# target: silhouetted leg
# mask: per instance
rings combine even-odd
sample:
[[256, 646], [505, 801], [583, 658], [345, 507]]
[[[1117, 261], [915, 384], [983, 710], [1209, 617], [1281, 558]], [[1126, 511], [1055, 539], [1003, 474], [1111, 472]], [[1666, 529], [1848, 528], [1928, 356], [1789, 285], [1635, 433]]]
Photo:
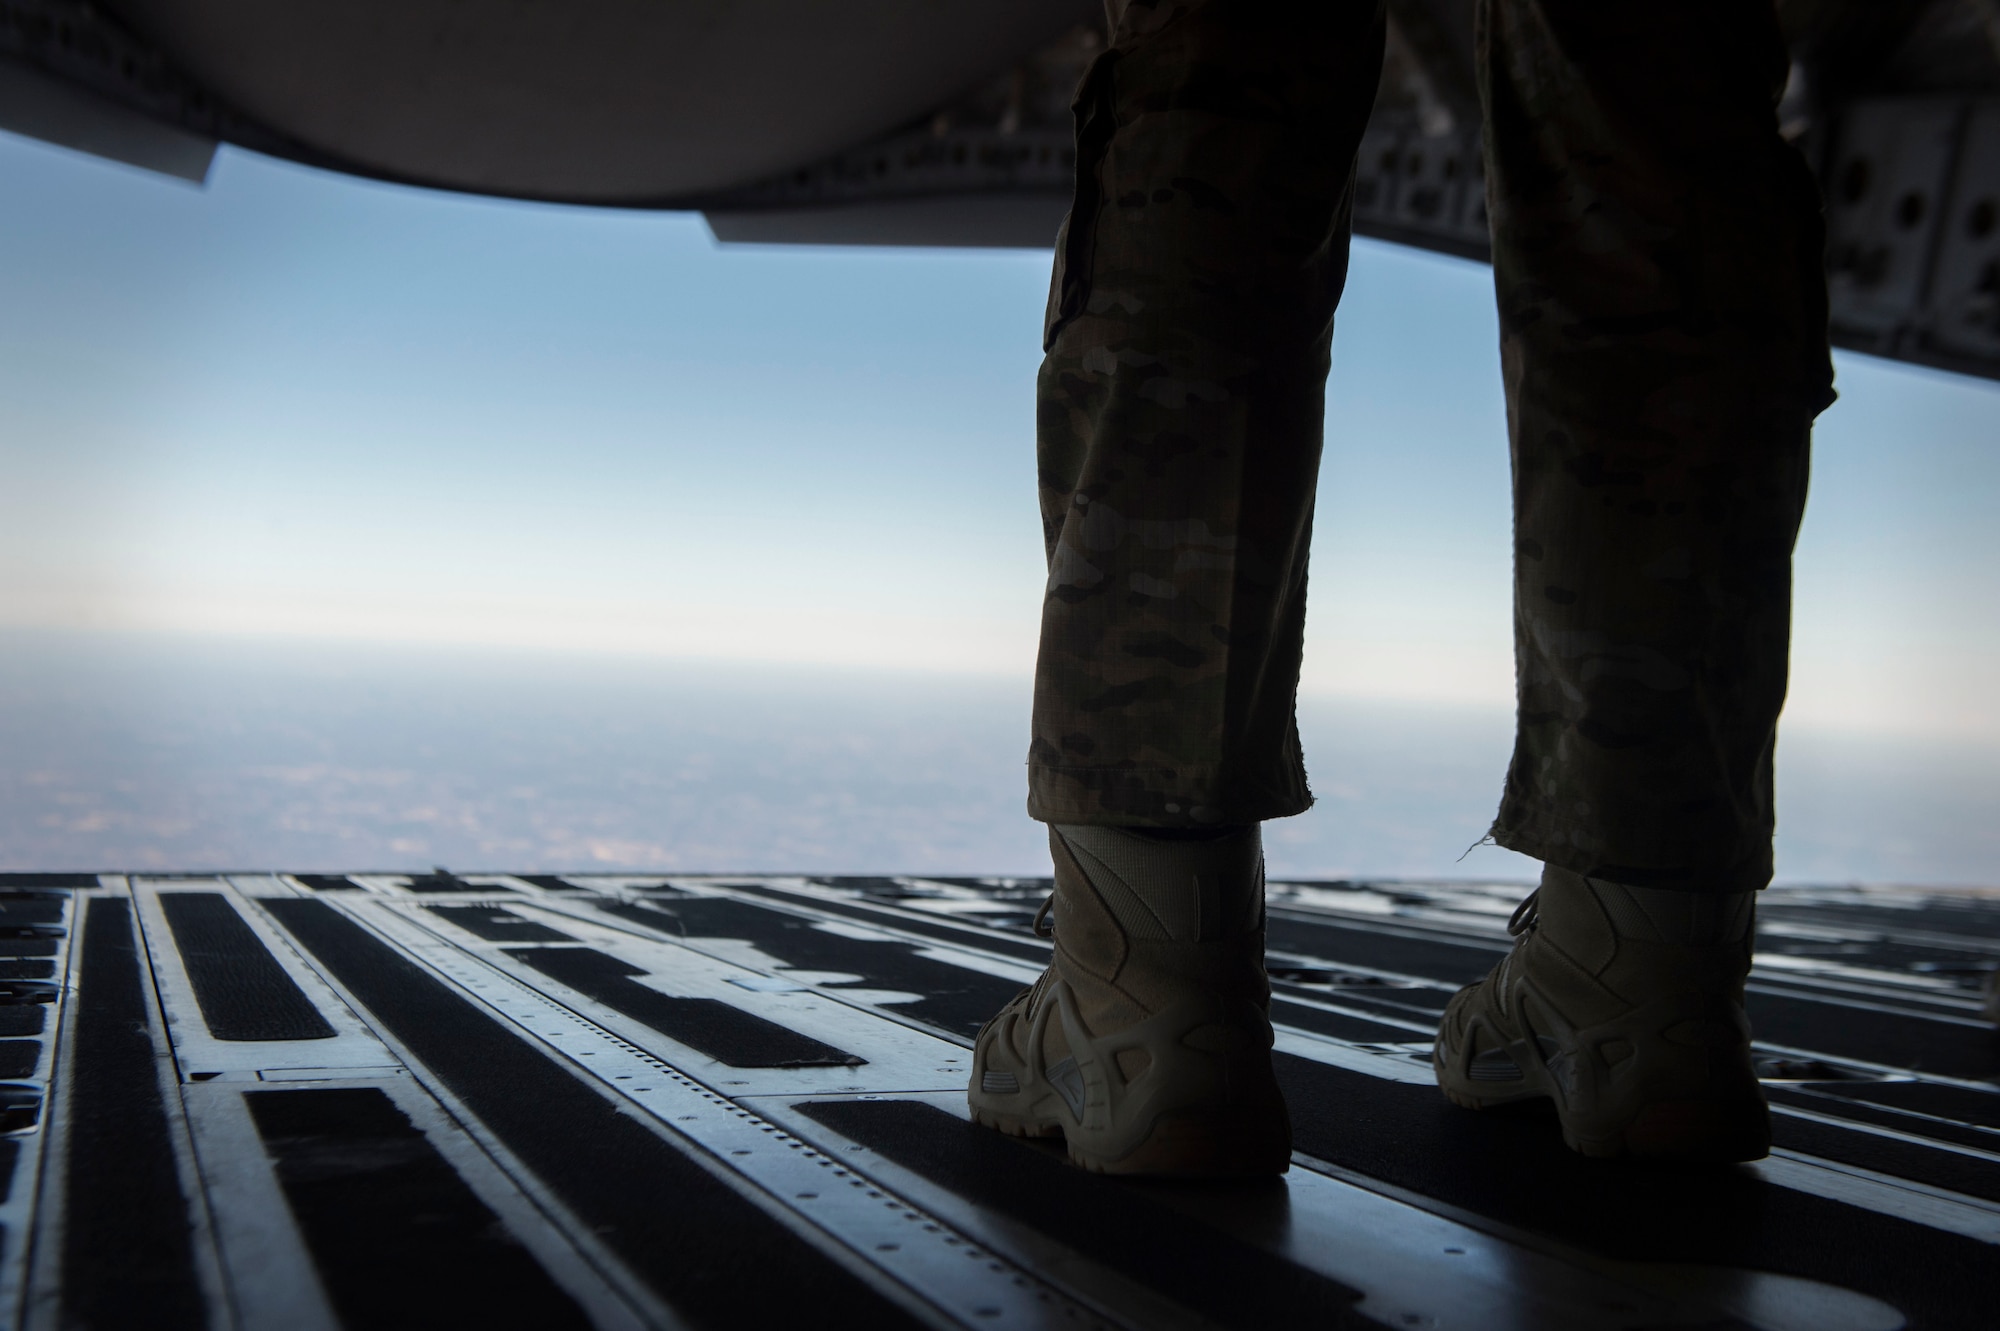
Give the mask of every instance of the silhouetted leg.
[[1730, 0], [1638, 5], [1585, 0], [1482, 0], [1479, 54], [1504, 370], [1514, 462], [1519, 732], [1493, 837], [1502, 845], [1577, 873], [1632, 885], [1730, 893], [1762, 887], [1772, 874], [1772, 749], [1787, 676], [1791, 554], [1806, 494], [1810, 422], [1831, 400], [1818, 194], [1804, 162], [1779, 136], [1774, 109], [1788, 66], [1771, 5]]
[[1244, 0], [1131, 0], [1078, 93], [1078, 196], [1059, 243], [1039, 388], [1039, 482], [1050, 566], [1036, 684], [1028, 811], [1046, 822], [1164, 828], [1238, 825], [1298, 813], [1310, 804], [1293, 717], [1332, 316], [1346, 276], [1353, 160], [1376, 93], [1384, 35], [1380, 0], [1290, 6]]

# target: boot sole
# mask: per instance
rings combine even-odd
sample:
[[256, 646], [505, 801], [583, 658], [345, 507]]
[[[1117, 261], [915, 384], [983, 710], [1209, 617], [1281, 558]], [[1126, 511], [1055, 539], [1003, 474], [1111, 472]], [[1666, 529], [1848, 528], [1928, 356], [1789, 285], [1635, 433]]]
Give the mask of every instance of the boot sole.
[[1479, 1098], [1442, 1086], [1441, 1091], [1454, 1104], [1475, 1111], [1537, 1099], [1546, 1100], [1556, 1109], [1566, 1145], [1586, 1157], [1600, 1159], [1652, 1159], [1715, 1164], [1742, 1163], [1766, 1158], [1770, 1149], [1769, 1108], [1760, 1100], [1718, 1101], [1660, 1101], [1641, 1107], [1626, 1125], [1609, 1133], [1586, 1135], [1575, 1128], [1549, 1095], [1531, 1090], [1501, 1097]]
[[972, 1104], [970, 1111], [973, 1123], [1016, 1137], [1042, 1139], [1064, 1136], [1062, 1125], [1053, 1121], [1038, 1121], [1018, 1116], [985, 1110]]

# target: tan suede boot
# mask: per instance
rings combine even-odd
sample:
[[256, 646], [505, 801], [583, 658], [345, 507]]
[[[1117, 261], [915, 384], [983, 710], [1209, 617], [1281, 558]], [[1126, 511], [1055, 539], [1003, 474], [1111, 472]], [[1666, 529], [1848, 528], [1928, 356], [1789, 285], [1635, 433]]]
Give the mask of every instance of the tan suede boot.
[[1555, 1103], [1567, 1144], [1586, 1155], [1659, 1157], [1705, 1161], [1762, 1159], [1769, 1151], [1768, 1110], [1752, 1064], [1743, 986], [1750, 967], [1754, 893], [1710, 895], [1628, 887], [1550, 867], [1514, 919], [1515, 949], [1482, 981], [1459, 991], [1446, 1010], [1433, 1054], [1438, 1082], [1448, 1098], [1471, 1109], [1545, 1096]]
[[968, 1097], [974, 1121], [1017, 1135], [1064, 1136], [1072, 1161], [1101, 1172], [1196, 1177], [1258, 1177], [1282, 1174], [1289, 1167], [1290, 1125], [1272, 1069], [1268, 979], [1263, 968], [1262, 844], [1256, 827], [1206, 841], [1162, 841], [1113, 827], [1052, 826], [1054, 958], [1047, 972], [985, 1025], [978, 1037]]

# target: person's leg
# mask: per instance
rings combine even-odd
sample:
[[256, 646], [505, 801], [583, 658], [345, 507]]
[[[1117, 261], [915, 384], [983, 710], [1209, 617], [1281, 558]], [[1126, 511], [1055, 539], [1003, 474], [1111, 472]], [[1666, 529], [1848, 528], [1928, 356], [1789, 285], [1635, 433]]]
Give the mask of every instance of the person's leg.
[[975, 1119], [1011, 1132], [1066, 1135], [1072, 1156], [1092, 1168], [1149, 1173], [1264, 1174], [1286, 1169], [1290, 1137], [1271, 1066], [1268, 988], [1262, 965], [1262, 861], [1257, 823], [1310, 805], [1293, 717], [1303, 625], [1305, 577], [1332, 320], [1346, 272], [1353, 160], [1374, 99], [1383, 45], [1381, 0], [1284, 7], [1252, 0], [1134, 0], [1113, 7], [1113, 39], [1078, 91], [1078, 195], [1059, 242], [1038, 394], [1040, 488], [1050, 569], [1035, 690], [1029, 814], [1051, 824], [1056, 955], [1049, 972], [981, 1032], [969, 1096]]
[[1810, 422], [1831, 400], [1819, 196], [1803, 158], [1779, 137], [1774, 109], [1787, 64], [1772, 8], [1758, 0], [1705, 0], [1665, 6], [1598, 5], [1582, 0], [1492, 0], [1484, 8], [1481, 80], [1488, 107], [1489, 185], [1516, 493], [1516, 621], [1520, 731], [1494, 833], [1500, 844], [1579, 873], [1645, 886], [1712, 892], [1761, 889], [1771, 877], [1772, 745], [1786, 686], [1792, 549], [1806, 494]]
[[1028, 812], [1041, 822], [1167, 828], [1243, 825], [1302, 812], [1310, 803], [1294, 722], [1308, 552], [1333, 316], [1347, 272], [1351, 169], [1380, 78], [1380, 0], [1285, 6], [1258, 0], [1132, 0], [1078, 94], [1077, 200], [1059, 242], [1038, 391], [1038, 478], [1049, 567], [1034, 699]]
[[1772, 875], [1772, 748], [1786, 684], [1791, 554], [1806, 494], [1810, 421], [1831, 399], [1818, 195], [1804, 161], [1779, 137], [1774, 107], [1788, 64], [1770, 5], [1732, 0], [1632, 7], [1581, 0], [1482, 0], [1478, 69], [1487, 112], [1488, 185], [1515, 484], [1518, 734], [1493, 839], [1546, 864], [1542, 890], [1516, 955], [1453, 1004], [1440, 1035], [1437, 1066], [1447, 1094], [1472, 1105], [1543, 1093], [1555, 1098], [1572, 1145], [1595, 1154], [1762, 1155], [1768, 1127], [1750, 1063], [1740, 990], [1749, 963], [1752, 896]]

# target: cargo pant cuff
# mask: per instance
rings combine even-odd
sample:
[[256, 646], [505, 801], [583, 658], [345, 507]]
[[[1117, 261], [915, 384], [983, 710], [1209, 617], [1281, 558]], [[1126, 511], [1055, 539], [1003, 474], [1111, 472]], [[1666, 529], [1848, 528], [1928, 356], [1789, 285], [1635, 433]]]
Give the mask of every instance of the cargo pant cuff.
[[[1193, 828], [1243, 825], [1302, 814], [1313, 802], [1301, 771], [1294, 781], [1252, 783], [1235, 776], [1225, 782], [1218, 771], [1101, 766], [1056, 766], [1030, 762], [1027, 810], [1031, 818], [1046, 823], [1155, 828]], [[1230, 795], [1216, 793], [1225, 787]]]
[[1768, 835], [1747, 850], [1725, 846], [1717, 854], [1672, 856], [1638, 853], [1628, 846], [1607, 845], [1601, 831], [1551, 818], [1510, 821], [1504, 816], [1491, 827], [1487, 839], [1507, 849], [1585, 876], [1632, 886], [1717, 894], [1762, 890], [1772, 880], [1774, 864]]

